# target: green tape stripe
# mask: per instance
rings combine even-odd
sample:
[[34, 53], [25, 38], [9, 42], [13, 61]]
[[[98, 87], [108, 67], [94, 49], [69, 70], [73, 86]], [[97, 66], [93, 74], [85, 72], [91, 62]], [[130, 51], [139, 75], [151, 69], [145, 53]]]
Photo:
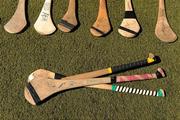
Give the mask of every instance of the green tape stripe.
[[116, 85], [112, 85], [112, 91], [116, 91], [117, 86]]
[[162, 97], [166, 96], [165, 95], [165, 94], [163, 89], [159, 89], [157, 92], [157, 96]]

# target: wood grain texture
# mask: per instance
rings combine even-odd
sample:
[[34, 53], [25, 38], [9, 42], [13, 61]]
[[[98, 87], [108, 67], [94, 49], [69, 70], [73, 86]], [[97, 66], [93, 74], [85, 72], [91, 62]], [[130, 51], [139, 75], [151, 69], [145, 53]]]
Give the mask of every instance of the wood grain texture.
[[[104, 75], [109, 74], [109, 70], [107, 69], [101, 69], [103, 70], [98, 70], [90, 72], [83, 73], [67, 77], [63, 78], [62, 79], [62, 80], [77, 79], [82, 79], [93, 78]], [[39, 69], [30, 74], [28, 78], [28, 82], [29, 82], [35, 78], [43, 78], [48, 79], [46, 78], [50, 79], [54, 79], [55, 75], [55, 73], [47, 70], [41, 69]], [[88, 87], [95, 88], [104, 89], [108, 89], [112, 87], [106, 84], [99, 84], [101, 85], [85, 86]]]
[[25, 12], [25, 4], [26, 0], [19, 0], [17, 8], [14, 14], [10, 20], [4, 25], [4, 28], [7, 32], [12, 33], [18, 33], [20, 32], [26, 27], [27, 23]]
[[[100, 84], [105, 83], [111, 83], [111, 78], [107, 77], [108, 78], [100, 78], [92, 79], [94, 78], [88, 79], [79, 79], [63, 80], [56, 80], [48, 79], [36, 78], [30, 81], [30, 83], [33, 87], [38, 95], [41, 101], [42, 101], [51, 95], [58, 92], [70, 89], [84, 86]], [[36, 104], [32, 98], [32, 96], [26, 86], [25, 89], [24, 93], [26, 100], [32, 104], [32, 105], [36, 105]]]
[[173, 42], [177, 40], [177, 36], [176, 35], [174, 31], [173, 33], [173, 31], [169, 24], [166, 16], [165, 5], [165, 0], [159, 0], [159, 6], [158, 13], [158, 17], [155, 29], [155, 33], [156, 35], [161, 41], [166, 42]]
[[[58, 27], [61, 31], [66, 32], [71, 32], [76, 26], [77, 28], [78, 23], [76, 11], [77, 9], [77, 4], [76, 6], [77, 0], [69, 0], [69, 4], [68, 9], [64, 16], [63, 17], [62, 19], [61, 17], [60, 24], [59, 22]], [[63, 20], [72, 25], [73, 27], [70, 28], [66, 27], [67, 26], [63, 24], [62, 25], [61, 20]]]
[[[138, 22], [136, 17], [134, 18], [123, 18], [123, 21], [122, 21], [120, 26], [126, 29], [129, 29], [127, 30], [121, 29], [119, 28], [118, 30], [119, 34], [120, 34], [125, 37], [132, 38], [132, 37], [136, 37], [140, 31], [140, 26]], [[134, 14], [135, 14], [132, 3], [132, 0], [125, 0], [125, 12], [128, 11], [134, 12]]]
[[40, 34], [43, 35], [48, 35], [54, 33], [56, 31], [56, 27], [55, 27], [51, 17], [51, 6], [52, 0], [45, 0], [44, 4], [39, 16], [34, 25], [35, 30]]
[[99, 5], [99, 9], [97, 18], [95, 22], [91, 28], [90, 29], [91, 34], [94, 36], [99, 37], [103, 36], [107, 34], [111, 31], [111, 27], [110, 22], [108, 15], [107, 6], [106, 0], [100, 0]]
[[[109, 69], [102, 69], [100, 70], [99, 70], [88, 72], [75, 75], [63, 78], [62, 79], [62, 80], [75, 79], [82, 79], [91, 78], [98, 77], [103, 75], [110, 74], [108, 70]], [[30, 74], [29, 78], [29, 82], [32, 80], [30, 79], [39, 78], [49, 78], [53, 79], [52, 78], [54, 79], [55, 75], [55, 73], [47, 70], [41, 69], [39, 69]]]

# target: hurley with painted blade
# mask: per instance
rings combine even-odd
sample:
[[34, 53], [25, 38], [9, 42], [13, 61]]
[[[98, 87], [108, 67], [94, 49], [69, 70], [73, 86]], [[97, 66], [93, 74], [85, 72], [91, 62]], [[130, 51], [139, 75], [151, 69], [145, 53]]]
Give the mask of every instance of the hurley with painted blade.
[[54, 33], [56, 30], [56, 28], [53, 23], [51, 16], [51, 6], [52, 0], [45, 0], [44, 4], [39, 16], [34, 25], [35, 30], [40, 34], [43, 35], [48, 35]]

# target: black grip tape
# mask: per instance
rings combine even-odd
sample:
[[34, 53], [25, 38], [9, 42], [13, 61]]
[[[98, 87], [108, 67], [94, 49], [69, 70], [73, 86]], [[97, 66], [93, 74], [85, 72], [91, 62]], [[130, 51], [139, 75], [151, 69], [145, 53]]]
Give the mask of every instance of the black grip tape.
[[111, 82], [112, 84], [117, 82], [116, 79], [117, 77], [116, 76], [112, 76], [111, 78]]
[[59, 23], [61, 25], [62, 25], [70, 30], [74, 29], [76, 27], [74, 25], [65, 20], [61, 19]]
[[125, 11], [125, 15], [124, 18], [136, 18], [135, 12], [133, 11]]
[[37, 105], [41, 103], [41, 101], [37, 93], [33, 87], [29, 82], [26, 86], [30, 93], [33, 99], [36, 104]]
[[60, 79], [64, 77], [67, 77], [63, 75], [58, 73], [55, 73], [54, 79]]
[[158, 71], [156, 73], [157, 78], [162, 78], [163, 77], [161, 73]]
[[133, 63], [125, 64], [119, 65], [121, 66], [116, 66], [112, 67], [112, 73], [122, 72], [125, 71], [136, 68], [141, 67], [148, 65], [147, 59], [139, 61]]

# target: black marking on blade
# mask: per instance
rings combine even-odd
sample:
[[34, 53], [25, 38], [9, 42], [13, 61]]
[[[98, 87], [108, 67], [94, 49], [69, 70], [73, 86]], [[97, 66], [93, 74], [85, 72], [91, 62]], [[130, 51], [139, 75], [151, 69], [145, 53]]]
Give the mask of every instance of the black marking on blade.
[[119, 25], [119, 29], [120, 29], [133, 34], [135, 35], [139, 34], [138, 33], [134, 31], [124, 27], [120, 26]]
[[65, 77], [67, 77], [63, 75], [58, 73], [55, 73], [54, 79], [60, 79]]
[[91, 28], [95, 30], [101, 34], [104, 35], [106, 34], [102, 31], [92, 26]]
[[25, 86], [27, 86], [27, 88], [29, 91], [33, 99], [36, 104], [39, 104], [41, 101], [38, 95], [33, 86], [29, 83]]
[[61, 25], [71, 30], [75, 28], [75, 26], [67, 21], [62, 19], [61, 19], [59, 23]]

